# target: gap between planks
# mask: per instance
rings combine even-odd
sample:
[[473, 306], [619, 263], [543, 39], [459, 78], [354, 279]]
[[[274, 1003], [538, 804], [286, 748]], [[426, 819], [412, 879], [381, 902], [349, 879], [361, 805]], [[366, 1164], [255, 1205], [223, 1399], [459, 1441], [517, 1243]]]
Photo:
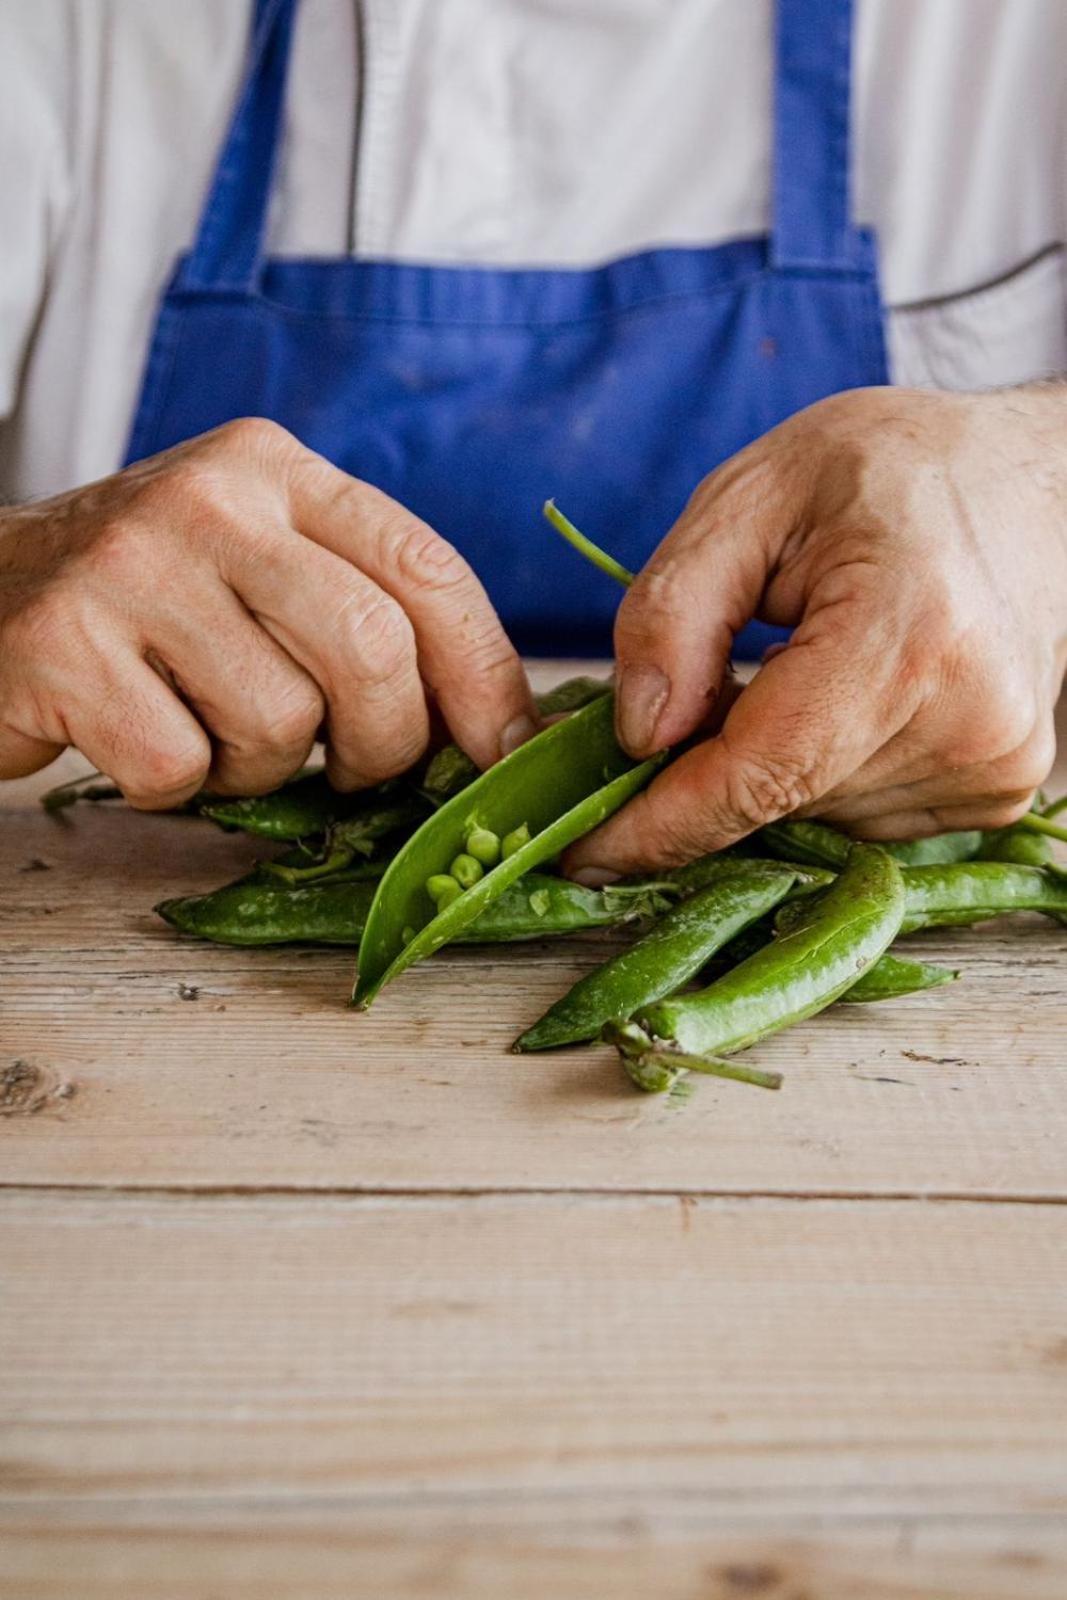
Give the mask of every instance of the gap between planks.
[[0, 1196], [86, 1195], [124, 1199], [176, 1199], [208, 1202], [233, 1199], [295, 1199], [429, 1203], [490, 1199], [602, 1201], [608, 1203], [641, 1202], [645, 1200], [678, 1200], [684, 1202], [759, 1202], [813, 1205], [867, 1203], [938, 1205], [942, 1204], [1050, 1207], [1067, 1206], [1067, 1195], [995, 1191], [920, 1191], [828, 1190], [791, 1192], [769, 1188], [742, 1190], [687, 1187], [617, 1188], [602, 1186], [543, 1186], [516, 1184], [507, 1186], [415, 1187], [274, 1184], [212, 1185], [21, 1182], [10, 1183], [0, 1180]]

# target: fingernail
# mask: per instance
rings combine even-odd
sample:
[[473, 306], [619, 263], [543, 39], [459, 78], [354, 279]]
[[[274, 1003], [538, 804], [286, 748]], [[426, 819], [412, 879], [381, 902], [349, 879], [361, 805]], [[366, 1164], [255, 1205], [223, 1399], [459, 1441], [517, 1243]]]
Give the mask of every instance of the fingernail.
[[581, 886], [594, 889], [606, 887], [618, 881], [621, 875], [617, 872], [602, 868], [590, 866], [584, 868], [580, 868], [572, 874], [572, 880]]
[[524, 713], [511, 720], [505, 727], [500, 736], [500, 749], [502, 757], [508, 755], [539, 731], [537, 722], [528, 714]]
[[631, 754], [643, 754], [656, 748], [654, 740], [656, 727], [670, 694], [670, 681], [659, 668], [649, 665], [626, 666], [621, 675], [617, 695], [617, 722], [620, 742]]

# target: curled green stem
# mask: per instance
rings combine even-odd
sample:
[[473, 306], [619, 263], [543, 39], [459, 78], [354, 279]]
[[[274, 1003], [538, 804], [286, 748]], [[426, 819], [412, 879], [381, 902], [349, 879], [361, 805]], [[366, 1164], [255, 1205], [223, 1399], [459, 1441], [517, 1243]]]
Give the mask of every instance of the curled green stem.
[[548, 499], [543, 506], [543, 514], [552, 527], [575, 549], [596, 567], [626, 588], [633, 583], [635, 575], [578, 530], [558, 508], [553, 499]]

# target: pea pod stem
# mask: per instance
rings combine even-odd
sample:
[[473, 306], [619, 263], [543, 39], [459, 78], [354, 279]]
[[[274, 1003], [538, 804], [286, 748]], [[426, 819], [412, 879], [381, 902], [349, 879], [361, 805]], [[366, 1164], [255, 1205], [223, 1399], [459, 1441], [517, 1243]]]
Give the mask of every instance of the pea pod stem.
[[1067, 829], [1051, 820], [1050, 813], [1043, 814], [1031, 811], [1019, 819], [1016, 826], [1021, 827], [1033, 832], [1042, 834], [1061, 842], [1067, 842]]
[[625, 567], [578, 530], [559, 509], [551, 498], [544, 503], [543, 515], [553, 528], [576, 550], [595, 567], [625, 587], [629, 587], [635, 581], [635, 574]]
[[770, 1090], [779, 1090], [783, 1081], [782, 1073], [757, 1068], [712, 1055], [683, 1052], [654, 1040], [638, 1023], [607, 1023], [601, 1036], [617, 1048], [629, 1074], [637, 1086], [648, 1092], [665, 1092], [687, 1071], [739, 1081]]

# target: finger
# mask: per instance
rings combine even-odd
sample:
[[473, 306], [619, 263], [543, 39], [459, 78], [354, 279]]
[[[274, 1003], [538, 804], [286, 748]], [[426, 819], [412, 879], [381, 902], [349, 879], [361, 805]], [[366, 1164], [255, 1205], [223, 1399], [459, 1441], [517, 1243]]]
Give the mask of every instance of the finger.
[[211, 742], [192, 714], [143, 659], [132, 652], [116, 651], [103, 671], [87, 676], [76, 700], [63, 711], [71, 741], [98, 770], [114, 780], [131, 806], [146, 810], [169, 809], [184, 803], [203, 786], [211, 761]]
[[251, 615], [230, 590], [219, 584], [189, 583], [183, 588], [182, 603], [155, 619], [151, 663], [194, 710], [198, 719], [212, 736], [214, 751], [207, 782], [219, 794], [260, 794], [277, 787], [304, 764], [324, 715], [324, 701], [312, 676], [293, 659]]
[[643, 757], [688, 737], [705, 717], [727, 670], [734, 637], [759, 608], [769, 574], [800, 509], [787, 477], [777, 479], [767, 471], [765, 450], [757, 444], [707, 479], [623, 598], [615, 623], [615, 649], [618, 666], [617, 725], [619, 740], [633, 756]]
[[1033, 803], [1033, 796], [1020, 800], [1006, 799], [1002, 796], [991, 795], [987, 797], [978, 797], [955, 806], [921, 807], [889, 813], [864, 820], [848, 828], [853, 836], [874, 842], [909, 840], [934, 836], [941, 833], [974, 830], [992, 830], [1010, 826], [1027, 813]]
[[6, 719], [0, 723], [0, 780], [19, 778], [37, 772], [47, 766], [62, 752], [65, 747], [26, 734]]
[[295, 466], [288, 478], [292, 520], [300, 532], [362, 570], [403, 609], [414, 629], [420, 672], [438, 701], [454, 738], [480, 766], [487, 766], [535, 732], [539, 724], [526, 674], [479, 580], [457, 551], [425, 524], [381, 492], [350, 477], [308, 451]]
[[625, 872], [647, 867], [676, 865], [702, 853], [723, 848], [765, 824], [809, 804], [870, 756], [911, 714], [905, 696], [891, 694], [884, 666], [862, 677], [856, 670], [857, 633], [863, 619], [843, 614], [826, 630], [817, 619], [799, 629], [790, 647], [762, 668], [731, 709], [720, 735], [701, 744], [682, 756], [621, 812], [573, 848], [566, 861], [567, 871], [592, 868]]
[[[875, 756], [803, 814], [817, 814], [829, 820], [856, 824], [882, 815], [925, 810], [947, 810], [970, 804], [1014, 806], [1029, 800], [1051, 770], [1055, 757], [1055, 734], [1050, 718], [1040, 719], [1015, 748], [989, 758], [968, 762], [957, 757], [965, 752], [956, 732], [956, 760], [946, 731], [938, 742], [936, 729], [926, 731], [921, 746], [911, 730], [888, 742]], [[920, 773], [910, 781], [893, 781], [909, 771]], [[940, 764], [935, 772], [929, 770], [940, 753]]]
[[430, 734], [426, 699], [420, 674], [413, 628], [399, 605], [355, 565], [286, 528], [266, 540], [254, 561], [236, 565], [227, 575], [243, 603], [275, 641], [318, 684], [326, 703], [327, 772], [331, 782], [342, 791], [370, 786], [408, 769], [424, 751]]

